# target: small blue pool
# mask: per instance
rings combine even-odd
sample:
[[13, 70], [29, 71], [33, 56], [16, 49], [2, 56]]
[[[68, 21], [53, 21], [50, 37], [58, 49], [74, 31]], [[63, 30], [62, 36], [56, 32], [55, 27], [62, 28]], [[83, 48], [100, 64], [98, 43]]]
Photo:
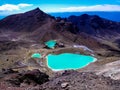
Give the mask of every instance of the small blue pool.
[[34, 58], [41, 58], [42, 57], [41, 54], [37, 53], [34, 53], [34, 55], [33, 53], [31, 57]]
[[46, 42], [45, 41], [45, 45], [50, 48], [54, 48], [57, 42], [54, 40], [50, 40]]
[[76, 70], [74, 69], [79, 69], [84, 67], [93, 62], [97, 59], [91, 56], [82, 55], [78, 54], [68, 53], [64, 53], [62, 54], [57, 55], [49, 54], [47, 57], [47, 63], [48, 67], [54, 71], [67, 70], [72, 69]]

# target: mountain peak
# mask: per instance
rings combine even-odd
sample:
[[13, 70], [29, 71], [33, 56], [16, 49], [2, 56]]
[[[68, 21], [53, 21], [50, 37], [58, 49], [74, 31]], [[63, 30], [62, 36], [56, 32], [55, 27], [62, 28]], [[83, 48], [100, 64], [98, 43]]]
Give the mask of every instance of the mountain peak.
[[41, 10], [37, 7], [38, 8], [36, 8], [32, 10], [27, 12], [44, 12]]
[[36, 15], [41, 14], [39, 15], [43, 14], [47, 14], [45, 13], [37, 7], [37, 8], [34, 9], [30, 11], [23, 13], [25, 14], [34, 15], [38, 14]]
[[81, 17], [87, 18], [85, 17], [90, 17], [90, 15], [86, 14], [82, 14]]
[[51, 19], [53, 19], [53, 17], [47, 14], [38, 8], [36, 8], [32, 10], [24, 13], [17, 14], [11, 15], [1, 20], [0, 21], [0, 29], [7, 29], [5, 28], [15, 31], [19, 31], [23, 30], [28, 31], [32, 31], [37, 28], [46, 23]]
[[37, 8], [33, 9], [36, 10], [40, 10], [38, 6]]

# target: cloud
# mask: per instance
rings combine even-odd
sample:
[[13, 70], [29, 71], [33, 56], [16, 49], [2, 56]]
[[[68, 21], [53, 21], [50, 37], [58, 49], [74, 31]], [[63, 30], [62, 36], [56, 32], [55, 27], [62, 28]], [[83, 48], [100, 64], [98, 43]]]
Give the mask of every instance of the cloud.
[[8, 11], [21, 10], [22, 8], [32, 6], [32, 4], [28, 4], [23, 3], [15, 5], [13, 4], [5, 4], [0, 6], [0, 11]]
[[28, 7], [34, 5], [32, 4], [18, 4], [19, 7], [23, 8], [24, 7]]
[[87, 6], [85, 6], [74, 7], [60, 8], [60, 12], [78, 12], [82, 11], [80, 12], [85, 11], [120, 11], [120, 5], [112, 5], [107, 4], [103, 5], [99, 5]]

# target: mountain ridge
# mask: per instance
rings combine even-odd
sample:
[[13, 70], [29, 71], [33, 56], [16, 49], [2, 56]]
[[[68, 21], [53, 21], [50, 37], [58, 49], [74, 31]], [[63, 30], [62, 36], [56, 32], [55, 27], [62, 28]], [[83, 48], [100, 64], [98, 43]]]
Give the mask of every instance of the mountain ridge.
[[22, 31], [20, 30], [25, 31], [31, 31], [36, 29], [47, 22], [47, 19], [53, 19], [53, 17], [45, 13], [38, 8], [37, 8], [35, 9], [34, 9], [30, 11], [24, 13], [16, 14], [8, 16], [5, 18], [1, 20], [0, 21], [0, 29], [6, 29], [16, 31], [20, 31], [18, 30]]
[[67, 18], [72, 15], [79, 16], [83, 14], [93, 15], [97, 15], [103, 18], [109, 19], [109, 20], [113, 21], [120, 22], [120, 17], [119, 19], [120, 12], [119, 11], [115, 11], [111, 12], [113, 11], [109, 12], [111, 11], [107, 12], [103, 11], [104, 12], [100, 11], [91, 11], [87, 12], [88, 11], [84, 12], [60, 12], [48, 13], [51, 15], [55, 17], [58, 17]]
[[[73, 23], [70, 25], [77, 30], [75, 31], [73, 30], [72, 32], [80, 33], [82, 32], [92, 35], [90, 34], [94, 35], [99, 34], [103, 35], [107, 32], [106, 31], [110, 34], [112, 33], [113, 34], [112, 32], [120, 33], [120, 23], [118, 22], [113, 21], [106, 19], [100, 17], [96, 15], [91, 15], [85, 14], [78, 16], [76, 16], [72, 15], [65, 19], [68, 19], [66, 20], [63, 18], [59, 18], [59, 19], [52, 16], [48, 14], [47, 14], [38, 8], [36, 8], [32, 10], [24, 13], [17, 14], [11, 15], [1, 20], [0, 21], [0, 29], [8, 29], [8, 30], [10, 29], [14, 31], [33, 31], [48, 22], [49, 23], [54, 22], [56, 21], [60, 23], [58, 24], [63, 23], [69, 22]], [[64, 22], [61, 22], [62, 21]]]
[[103, 35], [106, 34], [107, 31], [110, 35], [111, 33], [114, 34], [111, 32], [115, 32], [120, 33], [119, 29], [120, 31], [120, 23], [119, 22], [115, 22], [107, 19], [102, 18], [96, 15], [92, 15], [84, 14], [80, 16], [72, 16], [68, 17], [68, 21], [72, 22], [75, 26], [76, 25], [79, 30], [77, 31], [82, 32], [84, 32], [88, 34], [93, 34], [94, 35], [99, 34]]

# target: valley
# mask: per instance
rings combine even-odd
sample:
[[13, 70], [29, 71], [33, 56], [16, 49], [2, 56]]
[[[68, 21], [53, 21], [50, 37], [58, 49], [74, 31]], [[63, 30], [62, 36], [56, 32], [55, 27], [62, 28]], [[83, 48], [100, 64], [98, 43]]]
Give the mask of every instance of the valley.
[[[0, 74], [1, 82], [0, 87], [5, 90], [8, 86], [16, 90], [26, 90], [24, 89], [33, 90], [74, 90], [85, 89], [86, 87], [83, 86], [79, 87], [80, 83], [84, 84], [93, 89], [97, 88], [99, 90], [103, 87], [108, 90], [107, 86], [109, 86], [109, 90], [119, 90], [120, 86], [119, 87], [120, 81], [120, 48], [119, 44], [120, 28], [120, 23], [111, 21], [100, 17], [95, 15], [90, 15], [84, 14], [80, 16], [71, 16], [67, 19], [58, 17], [57, 18], [49, 15], [45, 13], [38, 8], [24, 13], [12, 15], [0, 20]], [[56, 72], [47, 67], [47, 63], [46, 56], [49, 54], [60, 54], [63, 53], [74, 53], [78, 54], [94, 56], [97, 60], [94, 62], [81, 69], [73, 70], [65, 70]], [[53, 48], [46, 47], [45, 42], [51, 40], [56, 40], [57, 43], [55, 47]], [[30, 57], [35, 53], [40, 53], [42, 56], [42, 58], [34, 58]], [[44, 79], [41, 81], [35, 81], [41, 78]], [[94, 82], [98, 82], [95, 86]], [[77, 89], [73, 88], [75, 85]], [[25, 77], [28, 75], [30, 77]], [[62, 83], [65, 84], [66, 85], [62, 85]], [[73, 87], [71, 89], [69, 86]], [[86, 82], [89, 80], [90, 82]], [[31, 89], [28, 88], [31, 87]]]

